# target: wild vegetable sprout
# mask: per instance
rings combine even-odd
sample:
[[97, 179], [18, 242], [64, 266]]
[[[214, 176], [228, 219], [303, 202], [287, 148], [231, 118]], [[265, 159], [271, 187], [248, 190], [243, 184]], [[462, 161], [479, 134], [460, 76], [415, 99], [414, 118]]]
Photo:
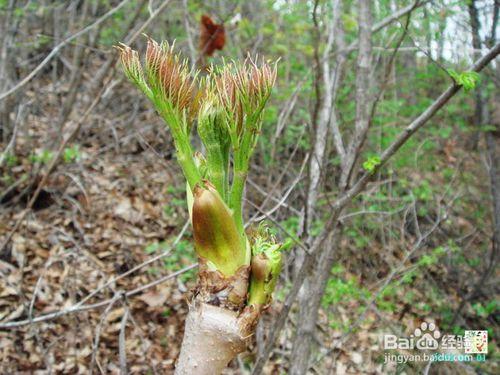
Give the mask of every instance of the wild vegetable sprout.
[[[247, 59], [242, 63], [226, 63], [221, 67], [210, 70], [207, 76], [202, 78], [190, 71], [187, 61], [174, 52], [173, 46], [148, 39], [144, 62], [140, 60], [138, 52], [125, 45], [120, 45], [121, 61], [126, 75], [150, 100], [171, 131], [177, 153], [177, 158], [187, 182], [187, 202], [193, 228], [195, 247], [199, 261], [199, 274], [196, 292], [186, 323], [185, 335], [176, 373], [181, 374], [203, 373], [212, 374], [220, 372], [235, 355], [244, 350], [246, 340], [252, 333], [263, 308], [269, 303], [281, 269], [280, 245], [263, 225], [249, 233], [245, 232], [242, 211], [243, 192], [251, 158], [261, 131], [263, 112], [276, 80], [276, 66]], [[196, 129], [205, 149], [204, 154], [193, 149], [189, 138], [196, 122]]]

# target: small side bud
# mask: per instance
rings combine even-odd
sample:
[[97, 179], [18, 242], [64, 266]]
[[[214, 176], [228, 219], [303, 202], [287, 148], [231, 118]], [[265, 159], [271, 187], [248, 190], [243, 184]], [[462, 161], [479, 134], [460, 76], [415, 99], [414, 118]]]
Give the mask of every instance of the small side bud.
[[274, 238], [268, 234], [266, 229], [262, 227], [258, 232], [254, 234], [252, 246], [251, 272], [248, 305], [252, 305], [259, 309], [261, 309], [270, 303], [281, 269], [282, 263], [281, 244], [275, 242]]

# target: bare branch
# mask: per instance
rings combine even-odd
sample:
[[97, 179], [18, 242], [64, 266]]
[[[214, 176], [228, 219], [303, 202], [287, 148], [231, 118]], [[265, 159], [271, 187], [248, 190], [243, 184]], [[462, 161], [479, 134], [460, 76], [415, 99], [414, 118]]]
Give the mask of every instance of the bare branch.
[[371, 27], [372, 19], [370, 1], [360, 1], [358, 22], [359, 26], [359, 48], [357, 60], [356, 83], [356, 108], [355, 129], [348, 147], [345, 158], [342, 164], [342, 171], [339, 184], [342, 192], [347, 187], [357, 160], [361, 148], [366, 138], [369, 126], [370, 104], [370, 82], [372, 55], [372, 43], [371, 39], [372, 35]]
[[[415, 132], [419, 129], [460, 90], [461, 86], [452, 85], [441, 95], [418, 117], [406, 128], [386, 150], [381, 157], [381, 164], [375, 167], [374, 173], [365, 173], [351, 189], [340, 197], [332, 206], [332, 214], [328, 221], [324, 226], [323, 230], [310, 247], [310, 252], [305, 257], [304, 261], [291, 289], [284, 302], [281, 312], [272, 325], [272, 329], [268, 337], [266, 346], [256, 361], [252, 374], [255, 375], [260, 375], [272, 351], [276, 339], [284, 326], [291, 308], [308, 273], [314, 265], [314, 261], [318, 251], [328, 237], [329, 232], [336, 227], [338, 219], [342, 209], [360, 193], [362, 192], [371, 178], [401, 147]], [[480, 59], [468, 70], [479, 72], [489, 63], [500, 53], [500, 42]]]
[[47, 63], [51, 61], [53, 57], [57, 55], [61, 49], [75, 39], [83, 35], [91, 30], [103, 22], [115, 13], [125, 5], [130, 0], [124, 0], [99, 18], [94, 22], [81, 30], [65, 39], [53, 48], [52, 50], [37, 67], [32, 70], [28, 75], [13, 87], [0, 95], [0, 101], [13, 93], [25, 85], [40, 72]]
[[122, 317], [120, 326], [119, 341], [119, 352], [120, 374], [123, 375], [127, 375], [128, 371], [127, 370], [126, 344], [126, 327], [128, 319], [129, 313], [129, 307], [124, 303], [125, 311]]
[[4, 323], [0, 323], [0, 329], [14, 328], [55, 319], [68, 314], [81, 312], [103, 307], [115, 302], [119, 299], [123, 298], [123, 296], [130, 297], [140, 293], [141, 292], [171, 279], [175, 278], [184, 273], [192, 269], [196, 268], [199, 264], [193, 264], [171, 274], [167, 275], [152, 282], [141, 286], [125, 293], [118, 293], [112, 298], [97, 303], [85, 305], [81, 305], [76, 304], [65, 309], [58, 311], [37, 316], [36, 318]]
[[119, 280], [153, 263], [171, 254], [172, 248], [176, 246], [186, 231], [190, 221], [188, 220], [183, 227], [181, 231], [176, 238], [169, 249], [156, 256], [151, 258], [144, 262], [136, 266], [124, 273], [118, 276], [113, 278], [107, 282], [103, 285], [99, 287], [89, 294], [78, 303], [77, 306], [81, 306], [82, 305], [100, 292], [107, 287], [115, 283]]
[[191, 27], [189, 21], [189, 13], [187, 0], [182, 0], [183, 8], [183, 16], [184, 24], [186, 31], [187, 38], [190, 54], [191, 61], [191, 65], [194, 69], [196, 62], [196, 49], [193, 42], [192, 33]]
[[[436, 112], [440, 110], [461, 88], [459, 85], [453, 84], [444, 92], [419, 116], [406, 127], [404, 131], [400, 133], [392, 144], [384, 151], [380, 157], [380, 164], [377, 165], [372, 172], [365, 172], [352, 188], [340, 197], [334, 204], [334, 208], [338, 208], [343, 207], [362, 191], [372, 177], [406, 142], [409, 138], [432, 118]], [[500, 53], [500, 43], [498, 43], [467, 70], [471, 71], [479, 72]]]
[[372, 26], [372, 33], [375, 33], [379, 31], [395, 21], [400, 18], [412, 12], [417, 8], [422, 6], [430, 2], [432, 0], [416, 0], [415, 3], [408, 6], [400, 9]]

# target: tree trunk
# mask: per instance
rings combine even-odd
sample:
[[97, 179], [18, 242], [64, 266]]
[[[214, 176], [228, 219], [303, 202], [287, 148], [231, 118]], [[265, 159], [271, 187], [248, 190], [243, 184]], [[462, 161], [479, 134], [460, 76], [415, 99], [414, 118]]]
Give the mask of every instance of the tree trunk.
[[[474, 59], [481, 55], [481, 41], [479, 31], [480, 26], [479, 21], [478, 12], [476, 7], [475, 0], [471, 0], [468, 5], [468, 9], [470, 21], [471, 24], [473, 53]], [[483, 108], [485, 105], [483, 92], [480, 87], [475, 90], [475, 110], [474, 117], [475, 127], [478, 128], [482, 125], [483, 119]], [[480, 133], [476, 128], [467, 143], [468, 143], [468, 149], [477, 150]]]
[[[292, 351], [291, 375], [297, 375], [306, 374], [308, 369], [318, 312], [323, 294], [333, 265], [334, 255], [339, 239], [335, 238], [334, 243], [327, 243], [315, 265], [313, 274], [308, 275], [299, 296], [299, 321]], [[360, 26], [359, 41], [359, 49], [357, 65], [356, 98], [357, 102], [356, 113], [356, 125], [355, 132], [342, 160], [342, 173], [340, 183], [341, 189], [346, 188], [356, 161], [357, 154], [361, 147], [368, 131], [369, 109], [368, 90], [370, 85], [369, 78], [371, 67], [371, 44], [372, 22], [370, 2], [366, 0], [359, 0], [359, 17], [358, 22]], [[340, 3], [336, 3], [335, 11], [340, 7]], [[340, 215], [338, 209], [332, 215]], [[329, 238], [333, 238], [335, 234], [331, 233]], [[331, 101], [333, 97], [327, 99]]]
[[355, 128], [348, 147], [346, 151], [346, 155], [342, 162], [342, 170], [339, 185], [341, 190], [345, 190], [350, 186], [350, 181], [356, 177], [355, 169], [357, 160], [367, 135], [370, 121], [370, 80], [372, 65], [372, 18], [370, 1], [363, 0], [359, 0], [358, 20], [359, 28], [359, 43], [356, 74], [356, 105]]
[[[500, 127], [500, 112], [496, 106], [491, 119], [488, 103], [487, 93], [483, 85], [479, 84], [475, 92], [475, 105], [474, 126], [478, 129], [485, 125], [492, 123], [495, 129], [485, 132], [486, 148], [486, 155], [489, 162], [489, 167], [488, 169], [492, 202], [492, 243], [490, 256], [488, 260], [485, 259], [485, 265], [479, 278], [470, 292], [464, 297], [456, 310], [452, 320], [452, 325], [456, 322], [466, 305], [474, 300], [478, 295], [494, 272], [497, 264], [500, 252], [500, 171], [499, 167], [500, 159], [500, 144], [498, 135]], [[474, 50], [474, 55], [479, 55], [481, 47], [480, 29], [481, 27], [475, 0], [472, 0], [468, 5], [472, 35], [472, 42]], [[493, 15], [492, 30], [490, 40], [494, 40], [498, 21], [498, 15], [499, 1], [496, 1]], [[476, 149], [480, 139], [480, 133], [477, 129], [469, 141], [470, 147]], [[493, 98], [495, 105], [500, 99], [500, 95], [496, 94]], [[497, 64], [497, 69], [492, 71], [498, 78], [500, 70]]]
[[305, 281], [299, 297], [299, 314], [300, 320], [298, 324], [297, 331], [292, 352], [292, 362], [290, 370], [290, 375], [303, 375], [307, 373], [315, 332], [321, 300], [329, 278], [334, 259], [335, 251], [339, 242], [336, 236], [339, 232], [334, 229], [325, 243], [320, 255], [319, 260], [314, 269], [314, 275], [308, 275]]
[[185, 332], [180, 354], [175, 373], [177, 375], [209, 375], [220, 374], [222, 371], [235, 356], [244, 351], [246, 347], [246, 335], [236, 312], [223, 308], [201, 303], [195, 301], [190, 307], [185, 326]]

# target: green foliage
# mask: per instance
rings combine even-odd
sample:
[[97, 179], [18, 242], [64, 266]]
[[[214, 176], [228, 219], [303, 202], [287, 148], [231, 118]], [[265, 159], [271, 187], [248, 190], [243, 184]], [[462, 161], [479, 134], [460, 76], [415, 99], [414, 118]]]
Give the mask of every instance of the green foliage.
[[14, 166], [18, 163], [18, 157], [12, 153], [8, 153], [4, 155], [5, 165], [10, 168]]
[[398, 281], [394, 281], [396, 282], [391, 283], [385, 287], [377, 298], [376, 301], [377, 306], [382, 310], [390, 312], [396, 311], [397, 307], [397, 302], [396, 304], [397, 299], [398, 289], [397, 287]]
[[476, 84], [480, 81], [480, 76], [477, 72], [471, 71], [458, 72], [453, 69], [448, 69], [447, 71], [454, 81], [458, 85], [462, 86], [466, 92], [467, 92], [475, 88]]
[[365, 161], [364, 161], [362, 165], [364, 170], [365, 170], [368, 172], [373, 173], [375, 169], [381, 162], [381, 160], [379, 156], [371, 156]]
[[481, 302], [477, 302], [472, 305], [472, 307], [477, 314], [481, 317], [483, 318], [487, 318], [497, 312], [500, 308], [500, 302], [497, 300], [491, 300], [485, 305], [484, 306]]
[[358, 27], [357, 19], [353, 15], [349, 14], [342, 14], [342, 20], [344, 27], [347, 32], [353, 32], [357, 31]]
[[425, 254], [420, 257], [417, 262], [417, 265], [424, 267], [426, 267], [434, 265], [438, 263], [440, 257], [441, 257], [447, 253], [447, 249], [443, 246], [439, 246], [434, 249], [428, 254]]
[[329, 279], [326, 288], [325, 293], [322, 299], [322, 303], [323, 307], [327, 308], [330, 306], [336, 305], [344, 301], [362, 301], [370, 296], [369, 291], [362, 287], [359, 282], [355, 277], [343, 278], [341, 276], [344, 271], [343, 267], [337, 263], [332, 269], [333, 276]]
[[350, 228], [346, 230], [345, 234], [352, 239], [353, 239], [356, 247], [361, 249], [368, 245], [370, 241], [369, 237], [363, 234], [363, 231], [360, 230], [356, 228]]
[[73, 162], [78, 161], [81, 159], [81, 153], [79, 147], [79, 145], [73, 145], [75, 146], [65, 148], [63, 152], [63, 159], [65, 163], [69, 163]]
[[251, 241], [252, 254], [251, 265], [251, 276], [249, 290], [248, 305], [263, 306], [269, 303], [280, 274], [282, 263], [281, 244], [276, 242], [275, 238], [264, 224], [261, 224], [252, 236]]
[[[178, 271], [180, 265], [188, 266], [196, 261], [193, 255], [193, 246], [190, 240], [180, 240], [172, 250], [172, 247], [170, 241], [153, 242], [145, 247], [144, 250], [147, 254], [158, 254], [164, 252], [170, 252], [169, 255], [163, 258], [163, 267], [168, 271], [173, 272]], [[195, 270], [189, 270], [178, 277], [184, 282], [194, 280], [195, 274]], [[159, 272], [153, 268], [149, 270], [155, 274]]]
[[47, 164], [51, 161], [55, 154], [51, 151], [45, 149], [37, 153], [31, 154], [29, 160], [33, 163]]
[[180, 208], [184, 209], [186, 202], [185, 195], [186, 191], [185, 187], [180, 187], [173, 185], [169, 185], [166, 189], [166, 193], [170, 198], [167, 204], [163, 206], [163, 211], [166, 217], [172, 217]]
[[322, 300], [323, 307], [334, 305], [344, 300], [361, 300], [362, 298], [367, 296], [367, 292], [362, 289], [359, 285], [357, 281], [353, 279], [345, 280], [333, 278], [328, 281], [326, 292]]
[[36, 48], [42, 48], [49, 45], [53, 42], [53, 39], [46, 35], [39, 35], [36, 39], [35, 44]]
[[413, 189], [413, 193], [415, 194], [416, 198], [422, 201], [428, 201], [432, 200], [433, 190], [429, 182], [430, 181], [423, 179], [425, 180], [421, 180], [420, 184]]
[[497, 130], [497, 127], [493, 125], [481, 125], [478, 130], [482, 132], [493, 132]]

